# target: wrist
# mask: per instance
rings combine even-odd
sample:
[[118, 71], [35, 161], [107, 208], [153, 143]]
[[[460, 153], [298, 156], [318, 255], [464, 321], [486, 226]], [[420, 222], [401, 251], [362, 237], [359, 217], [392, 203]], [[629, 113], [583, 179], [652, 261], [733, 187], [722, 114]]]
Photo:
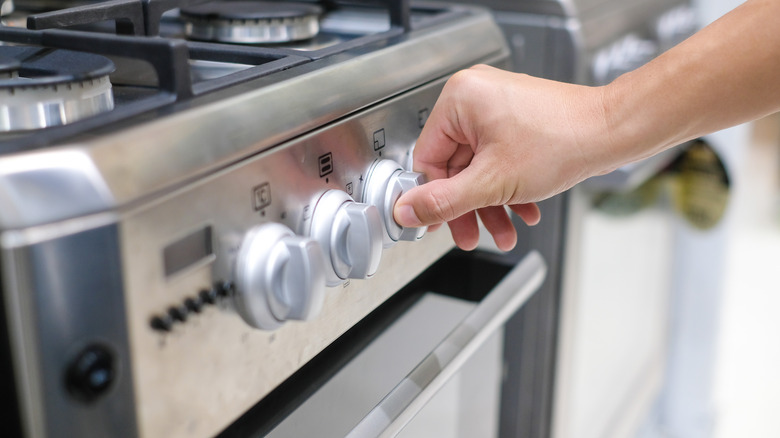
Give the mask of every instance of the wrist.
[[600, 88], [601, 92], [604, 118], [609, 155], [607, 162], [612, 163], [612, 169], [652, 156], [675, 144], [675, 136], [684, 131], [682, 124], [684, 117], [674, 117], [673, 101], [674, 97], [665, 95], [671, 90], [664, 84], [663, 75], [658, 72], [647, 72], [643, 68], [621, 76], [611, 83]]

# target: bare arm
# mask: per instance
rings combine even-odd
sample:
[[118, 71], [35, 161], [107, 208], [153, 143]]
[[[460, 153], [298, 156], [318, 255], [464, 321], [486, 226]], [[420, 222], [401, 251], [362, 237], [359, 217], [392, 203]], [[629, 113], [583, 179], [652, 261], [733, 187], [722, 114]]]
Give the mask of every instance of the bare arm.
[[467, 250], [475, 247], [478, 239], [477, 213], [502, 250], [514, 247], [516, 235], [502, 206], [508, 205], [530, 225], [539, 221], [539, 212], [534, 203], [561, 192], [591, 176], [606, 173], [624, 164], [644, 158], [690, 139], [780, 110], [780, 0], [750, 0], [694, 36], [643, 67], [603, 87], [587, 87], [549, 81], [481, 66], [460, 72], [447, 83], [418, 140], [415, 155], [416, 168], [433, 181], [403, 195], [395, 207], [395, 219], [404, 226], [431, 225], [448, 222], [456, 243]]
[[750, 0], [679, 45], [642, 68], [621, 77], [605, 88], [605, 111], [610, 129], [616, 139], [620, 139], [613, 152], [624, 157], [626, 162], [643, 158], [675, 145], [702, 135], [758, 118], [780, 110], [780, 0]]

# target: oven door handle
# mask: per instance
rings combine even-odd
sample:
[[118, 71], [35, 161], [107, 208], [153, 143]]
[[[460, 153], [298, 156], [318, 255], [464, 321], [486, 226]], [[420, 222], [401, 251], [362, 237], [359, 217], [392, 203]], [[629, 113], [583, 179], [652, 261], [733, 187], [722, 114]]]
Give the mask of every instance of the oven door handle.
[[547, 267], [543, 257], [536, 251], [532, 251], [515, 267], [502, 280], [455, 328], [436, 348], [432, 351], [365, 416], [346, 437], [353, 438], [380, 437], [392, 437], [397, 435], [407, 424], [477, 350], [493, 332], [504, 324], [536, 291], [545, 279]]

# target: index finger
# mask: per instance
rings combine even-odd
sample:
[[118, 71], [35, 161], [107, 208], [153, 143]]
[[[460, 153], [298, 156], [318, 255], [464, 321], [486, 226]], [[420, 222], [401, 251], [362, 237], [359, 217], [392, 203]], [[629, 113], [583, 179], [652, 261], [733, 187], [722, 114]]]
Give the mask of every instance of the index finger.
[[429, 180], [446, 178], [450, 176], [448, 170], [450, 160], [458, 150], [459, 146], [467, 143], [457, 122], [456, 110], [454, 105], [449, 104], [449, 99], [446, 93], [446, 84], [445, 89], [430, 114], [416, 143], [413, 156], [414, 170], [425, 174]]

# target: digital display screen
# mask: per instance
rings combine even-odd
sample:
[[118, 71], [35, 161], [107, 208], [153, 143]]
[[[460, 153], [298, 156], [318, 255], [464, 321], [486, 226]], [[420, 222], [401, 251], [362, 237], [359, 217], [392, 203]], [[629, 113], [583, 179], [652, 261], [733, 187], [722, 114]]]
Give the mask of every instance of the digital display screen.
[[170, 276], [187, 268], [212, 255], [213, 254], [212, 235], [212, 230], [211, 226], [207, 226], [171, 244], [164, 248], [163, 253], [165, 275]]

